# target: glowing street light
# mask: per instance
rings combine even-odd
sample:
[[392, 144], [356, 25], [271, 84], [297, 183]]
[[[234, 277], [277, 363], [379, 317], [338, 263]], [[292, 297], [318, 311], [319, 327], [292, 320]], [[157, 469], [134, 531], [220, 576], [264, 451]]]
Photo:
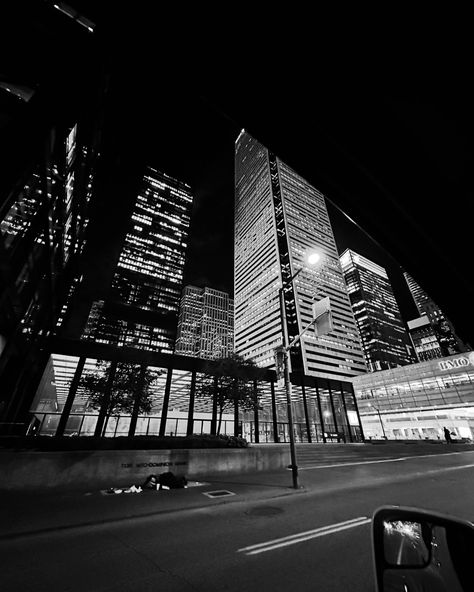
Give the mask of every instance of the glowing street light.
[[[297, 344], [303, 335], [310, 327], [315, 326], [319, 318], [323, 316], [330, 318], [329, 299], [328, 300], [328, 306], [324, 306], [324, 311], [319, 312], [313, 307], [313, 319], [293, 341], [289, 343], [285, 304], [284, 299], [284, 291], [287, 286], [291, 284], [298, 275], [305, 268], [301, 267], [290, 279], [283, 283], [279, 290], [280, 310], [283, 338], [283, 345], [275, 348], [275, 363], [278, 378], [283, 377], [286, 392], [288, 425], [290, 444], [291, 465], [293, 486], [296, 490], [299, 487], [298, 482], [298, 470], [296, 456], [292, 410], [291, 391], [291, 387], [289, 365], [289, 352], [292, 347]], [[321, 254], [316, 251], [311, 251], [306, 254], [305, 259], [307, 264], [313, 266], [319, 263], [321, 259]], [[327, 332], [328, 328], [332, 328], [332, 323], [326, 323], [325, 327], [320, 331], [317, 330], [317, 334], [321, 335]]]
[[306, 259], [309, 265], [315, 265], [320, 261], [321, 257], [321, 256], [318, 252], [314, 251], [308, 254]]

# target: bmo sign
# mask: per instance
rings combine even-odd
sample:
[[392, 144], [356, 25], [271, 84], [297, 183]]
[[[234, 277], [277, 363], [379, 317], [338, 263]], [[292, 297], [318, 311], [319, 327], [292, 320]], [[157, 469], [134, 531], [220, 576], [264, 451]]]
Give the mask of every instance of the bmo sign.
[[443, 371], [456, 369], [471, 365], [474, 365], [474, 352], [472, 352], [467, 356], [462, 356], [449, 360], [444, 360], [439, 362], [439, 368]]

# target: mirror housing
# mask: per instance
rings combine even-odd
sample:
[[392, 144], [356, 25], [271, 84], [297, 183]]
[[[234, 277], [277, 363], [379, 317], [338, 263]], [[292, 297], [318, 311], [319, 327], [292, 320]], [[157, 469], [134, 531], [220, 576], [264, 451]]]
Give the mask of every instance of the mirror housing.
[[465, 592], [474, 590], [474, 524], [443, 514], [409, 507], [385, 506], [375, 510], [372, 521], [372, 539], [375, 579], [378, 592]]

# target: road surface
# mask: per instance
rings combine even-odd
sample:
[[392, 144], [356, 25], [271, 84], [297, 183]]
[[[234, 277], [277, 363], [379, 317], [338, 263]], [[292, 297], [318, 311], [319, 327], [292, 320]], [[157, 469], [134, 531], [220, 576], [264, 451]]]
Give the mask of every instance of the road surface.
[[[462, 518], [474, 520], [474, 450], [445, 454], [397, 454], [383, 451], [367, 454], [334, 453], [314, 458], [310, 448], [299, 447], [300, 478], [304, 488], [289, 495], [268, 499], [239, 501], [236, 494], [234, 503], [205, 505], [176, 512], [139, 517], [0, 540], [0, 591], [7, 592], [77, 591], [84, 592], [166, 591], [235, 592], [268, 591], [369, 592], [374, 590], [371, 556], [370, 517], [376, 508], [384, 504], [410, 505], [449, 513]], [[228, 478], [225, 488], [232, 492], [232, 479]]]

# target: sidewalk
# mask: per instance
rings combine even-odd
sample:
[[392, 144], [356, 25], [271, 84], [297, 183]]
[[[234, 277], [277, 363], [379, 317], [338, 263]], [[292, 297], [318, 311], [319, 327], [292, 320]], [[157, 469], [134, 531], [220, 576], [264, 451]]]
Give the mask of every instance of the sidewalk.
[[[292, 474], [288, 469], [276, 472], [234, 475], [200, 481], [189, 481], [187, 488], [155, 491], [146, 489], [139, 493], [106, 494], [104, 490], [60, 491], [36, 493], [0, 492], [0, 540], [4, 540], [74, 528], [130, 519], [237, 502], [261, 500], [296, 494], [300, 492], [292, 488]], [[204, 493], [221, 492], [215, 497], [209, 497]], [[234, 495], [223, 495], [222, 492], [228, 492]], [[143, 483], [134, 483], [137, 487]], [[117, 483], [110, 486], [117, 487]]]
[[[220, 505], [239, 502], [255, 502], [304, 493], [333, 490], [337, 491], [349, 487], [367, 487], [366, 469], [347, 479], [347, 464], [368, 463], [367, 467], [378, 467], [377, 476], [371, 476], [371, 482], [375, 484], [394, 479], [394, 466], [391, 462], [377, 465], [381, 450], [375, 455], [377, 447], [365, 449], [347, 449], [343, 459], [339, 455], [342, 445], [329, 448], [324, 447], [318, 451], [318, 465], [334, 467], [330, 473], [324, 473], [324, 483], [318, 478], [318, 474], [305, 470], [312, 465], [301, 447], [298, 451], [300, 462], [299, 480], [303, 487], [298, 490], [292, 488], [292, 472], [286, 469], [270, 472], [232, 474], [204, 478], [199, 482], [189, 480], [188, 488], [156, 491], [146, 489], [139, 493], [106, 494], [98, 486], [73, 490], [55, 490], [30, 493], [15, 491], [0, 491], [0, 541], [37, 534], [46, 534], [60, 530], [109, 523]], [[384, 445], [383, 457], [404, 457], [414, 451], [405, 446], [395, 446], [392, 452], [389, 445]], [[439, 453], [455, 452], [474, 452], [474, 445], [439, 446]], [[107, 487], [119, 487], [142, 486], [147, 474], [140, 481], [130, 482], [119, 481], [109, 483]], [[422, 467], [425, 460], [426, 450], [420, 449], [421, 458], [416, 454], [413, 460], [416, 475], [418, 464]], [[203, 494], [215, 492], [229, 492], [233, 495], [218, 495], [214, 498]], [[405, 468], [400, 475], [400, 479], [410, 479], [410, 473]], [[438, 453], [433, 456], [440, 458]]]

